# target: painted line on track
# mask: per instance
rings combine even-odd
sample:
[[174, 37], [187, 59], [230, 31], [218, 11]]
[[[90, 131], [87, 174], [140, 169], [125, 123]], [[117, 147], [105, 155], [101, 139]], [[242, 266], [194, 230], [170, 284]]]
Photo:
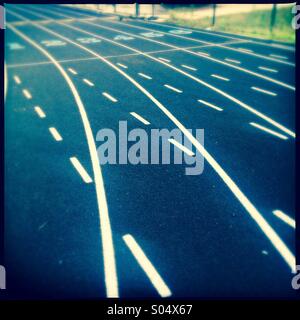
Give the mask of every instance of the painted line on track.
[[106, 92], [103, 92], [102, 95], [106, 97], [108, 99], [115, 103], [118, 101], [118, 100]]
[[200, 99], [197, 101], [205, 105], [218, 111], [223, 111], [223, 109], [212, 104], [206, 101]]
[[164, 84], [164, 88], [165, 87], [169, 89], [178, 93], [182, 93], [183, 91], [176, 88], [170, 85], [166, 84]]
[[142, 77], [150, 80], [153, 78], [143, 73], [137, 73]]
[[122, 237], [129, 249], [140, 266], [144, 271], [151, 282], [161, 297], [168, 297], [172, 295], [172, 294], [165, 282], [155, 268], [149, 259], [145, 254], [134, 238], [129, 234], [127, 234]]
[[45, 118], [46, 116], [43, 110], [39, 106], [35, 106], [34, 109], [36, 113], [37, 113], [40, 118]]
[[277, 96], [277, 93], [276, 93], [266, 90], [253, 86], [250, 88], [256, 91], [264, 93], [268, 95], [275, 96]]
[[195, 153], [191, 151], [191, 150], [184, 146], [174, 139], [172, 138], [170, 138], [167, 140], [179, 149], [185, 153], [190, 156], [194, 156], [195, 154]]
[[186, 65], [182, 64], [181, 66], [185, 68], [193, 71], [197, 71], [197, 69], [193, 67]]
[[145, 119], [141, 116], [134, 112], [130, 112], [130, 114], [141, 122], [146, 125], [148, 125], [151, 123]]
[[262, 70], [271, 72], [276, 73], [278, 72], [278, 70], [265, 67], [261, 66], [257, 67]]
[[89, 175], [85, 169], [76, 157], [71, 157], [70, 160], [72, 164], [85, 183], [92, 183], [93, 181], [91, 177]]
[[49, 130], [51, 134], [56, 141], [62, 141], [63, 139], [60, 134], [55, 127], [50, 127]]
[[[110, 298], [118, 298], [119, 294], [118, 281], [116, 267], [114, 247], [106, 197], [103, 179], [93, 134], [86, 111], [79, 94], [74, 84], [69, 76], [53, 56], [38, 44], [14, 27], [8, 24], [7, 27], [45, 55], [57, 68], [67, 83], [72, 93], [82, 120], [88, 144], [92, 165], [94, 176], [100, 226], [100, 231], [102, 243], [104, 266], [104, 278], [106, 289], [106, 295]], [[16, 14], [23, 20], [30, 21], [33, 26], [39, 26], [20, 15]]]
[[21, 78], [20, 80], [19, 76], [15, 76], [13, 77], [16, 84], [18, 85], [22, 83]]
[[78, 74], [77, 71], [71, 68], [68, 68], [68, 69], [73, 75], [77, 75]]
[[211, 78], [212, 77], [225, 81], [230, 81], [230, 79], [223, 77], [219, 75], [213, 74], [211, 74]]
[[32, 99], [32, 96], [29, 90], [25, 89], [22, 90], [24, 96], [28, 99]]
[[291, 227], [295, 229], [296, 227], [296, 225], [295, 220], [290, 217], [286, 214], [280, 210], [275, 210], [274, 209], [273, 214], [287, 224]]
[[[171, 64], [169, 64], [160, 60], [155, 57], [141, 51], [120, 43], [96, 34], [76, 27], [62, 23], [60, 24], [72, 29], [78, 31], [82, 33], [87, 34], [114, 44], [118, 46], [123, 47], [140, 54], [147, 57], [152, 60], [156, 61], [182, 74], [207, 87], [239, 105], [241, 107], [270, 123], [274, 126], [278, 128], [291, 136], [295, 138], [295, 133], [279, 123], [245, 103], [225, 92], [190, 74], [178, 68]], [[38, 27], [45, 30], [49, 33], [51, 33], [63, 39], [67, 39], [67, 38], [40, 25], [35, 25]], [[19, 17], [23, 17], [21, 15], [17, 14]], [[69, 38], [68, 41], [72, 41]], [[101, 58], [105, 59], [104, 57]]]
[[[114, 44], [118, 46], [123, 47], [140, 54], [147, 57], [152, 60], [156, 61], [186, 76], [218, 93], [231, 100], [238, 104], [238, 105], [251, 112], [283, 131], [295, 138], [295, 133], [272, 119], [264, 114], [251, 107], [245, 103], [225, 92], [217, 88], [194, 76], [178, 68], [171, 64], [169, 64], [160, 60], [155, 57], [145, 53], [141, 51], [120, 43], [96, 34], [91, 32], [86, 31], [82, 29], [62, 23], [59, 23], [71, 29], [76, 30], [82, 33], [87, 34]], [[63, 39], [68, 39], [60, 35], [59, 34], [39, 25], [35, 25], [38, 27], [45, 30], [49, 33], [51, 33]], [[19, 17], [23, 17], [21, 15], [17, 14]]]
[[238, 60], [231, 59], [229, 58], [225, 58], [226, 61], [238, 64], [240, 64], [242, 63]]
[[120, 63], [119, 63], [117, 63], [117, 65], [125, 69], [129, 68], [125, 65]]
[[[78, 47], [79, 47], [97, 57], [122, 75], [134, 85], [150, 99], [183, 133], [203, 156], [224, 182], [261, 230], [273, 245], [294, 273], [296, 272], [296, 261], [295, 257], [273, 228], [269, 224], [263, 216], [241, 190], [237, 185], [219, 164], [205, 148], [181, 122], [164, 106], [150, 93], [130, 76], [122, 70], [118, 68], [108, 60], [101, 56], [99, 54], [92, 50], [45, 27], [31, 22], [31, 24], [49, 33], [66, 40], [68, 42], [73, 44]], [[78, 28], [74, 28], [83, 33], [91, 34], [91, 33], [83, 31]], [[96, 156], [98, 155], [95, 147]], [[23, 20], [25, 18], [21, 16]], [[173, 65], [172, 68], [176, 68]]]
[[271, 134], [280, 138], [287, 141], [288, 137], [281, 134], [270, 129], [256, 123], [252, 122], [249, 123], [250, 125], [262, 130]]
[[83, 82], [84, 82], [90, 86], [93, 87], [94, 85], [94, 83], [93, 83], [89, 80], [85, 78], [84, 77]]

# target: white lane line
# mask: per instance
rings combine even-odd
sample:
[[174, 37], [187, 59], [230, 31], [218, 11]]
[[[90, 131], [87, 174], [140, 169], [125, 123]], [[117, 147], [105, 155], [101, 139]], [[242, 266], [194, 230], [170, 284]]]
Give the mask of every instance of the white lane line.
[[223, 109], [212, 104], [203, 100], [199, 99], [198, 101], [203, 104], [214, 109], [219, 111], [223, 111]]
[[90, 86], [94, 86], [94, 83], [93, 83], [87, 79], [84, 78], [83, 81]]
[[284, 59], [288, 59], [288, 57], [274, 54], [273, 54], [268, 55], [275, 58]]
[[34, 108], [36, 112], [40, 118], [45, 118], [46, 116], [44, 112], [39, 106], [35, 106]]
[[18, 77], [20, 76], [15, 76], [14, 77], [13, 76], [15, 83], [19, 85], [20, 84], [22, 83], [20, 78]]
[[281, 134], [270, 129], [256, 123], [252, 122], [249, 123], [249, 124], [264, 131], [269, 133], [282, 139], [287, 140], [288, 138], [288, 137]]
[[[97, 57], [123, 76], [141, 91], [177, 126], [203, 156], [216, 172], [235, 196], [261, 230], [273, 245], [294, 273], [296, 272], [296, 260], [294, 255], [276, 232], [232, 179], [212, 156], [204, 147], [182, 123], [164, 106], [149, 92], [129, 75], [102, 56], [90, 49], [39, 24], [30, 22], [35, 26], [78, 47], [88, 52]], [[114, 253], [112, 239], [112, 234], [110, 240], [105, 242], [104, 248], [107, 249], [106, 255], [104, 251], [104, 261], [109, 260], [104, 269], [106, 272], [106, 285], [111, 285], [107, 289], [108, 297], [118, 297], [118, 286]], [[258, 115], [275, 126], [295, 137], [295, 133], [289, 130], [275, 121], [247, 105], [239, 101], [239, 105]], [[238, 100], [222, 91], [193, 76], [186, 73], [172, 65], [167, 65], [171, 68], [185, 74], [217, 92], [229, 98], [233, 101], [237, 102]], [[95, 145], [92, 131], [89, 124], [89, 137], [93, 142], [93, 155], [98, 166], [93, 169], [95, 170], [99, 169], [99, 173], [102, 177], [98, 158], [97, 157], [97, 150]], [[61, 24], [72, 29], [104, 39], [104, 38], [76, 27], [71, 27], [66, 24]], [[132, 51], [139, 52], [155, 61], [159, 60], [138, 50], [131, 48]], [[110, 225], [105, 225], [105, 235], [111, 234], [111, 230]], [[26, 36], [13, 27], [9, 26], [15, 32], [27, 38]], [[104, 186], [102, 180], [103, 194], [97, 194], [97, 196], [104, 196], [106, 201]], [[109, 222], [108, 210], [106, 205], [107, 212], [105, 221]], [[112, 252], [108, 252], [107, 245], [111, 244], [110, 248]], [[64, 74], [72, 84], [74, 86], [67, 74]], [[24, 16], [18, 15], [17, 16], [24, 20]], [[63, 68], [58, 64], [63, 74]], [[118, 44], [115, 40], [110, 42]], [[110, 239], [103, 238], [102, 241]], [[121, 46], [130, 48], [122, 44]], [[95, 173], [95, 180], [97, 176]]]
[[186, 65], [182, 64], [181, 66], [185, 68], [190, 70], [197, 71], [197, 69], [193, 67]]
[[134, 112], [130, 112], [131, 115], [143, 123], [143, 124], [148, 125], [151, 123], [145, 119], [141, 116]]
[[159, 57], [157, 58], [165, 62], [169, 62], [168, 63], [172, 61], [165, 58]]
[[280, 210], [274, 210], [273, 213], [274, 215], [286, 223], [290, 226], [295, 229], [296, 225], [295, 220], [290, 217], [286, 214]]
[[264, 93], [272, 96], [277, 96], [277, 93], [272, 93], [274, 92], [269, 91], [256, 87], [252, 86], [251, 89]]
[[230, 81], [230, 79], [214, 74], [211, 74], [212, 77], [225, 81]]
[[113, 102], [117, 102], [118, 100], [114, 98], [114, 97], [109, 94], [105, 92], [102, 93], [103, 95], [104, 96]]
[[242, 63], [241, 62], [237, 60], [226, 58], [225, 59], [226, 61], [238, 64]]
[[129, 68], [125, 65], [120, 63], [119, 63], [117, 63], [117, 65], [125, 69]]
[[190, 156], [194, 156], [195, 155], [194, 152], [193, 152], [189, 149], [184, 146], [174, 139], [173, 138], [169, 138], [168, 141], [184, 152], [188, 155]]
[[[186, 72], [178, 68], [171, 64], [168, 64], [147, 53], [141, 51], [120, 43], [88, 31], [86, 31], [80, 28], [62, 23], [59, 23], [62, 25], [85, 34], [91, 35], [95, 37], [125, 48], [131, 51], [133, 51], [150, 59], [158, 62], [165, 65], [174, 70], [186, 76], [218, 93], [223, 96], [239, 105], [241, 107], [270, 123], [274, 126], [278, 128], [294, 138], [296, 137], [295, 133], [266, 115], [260, 112], [247, 104], [227, 93], [193, 75]], [[79, 46], [79, 44], [67, 38], [40, 25], [35, 25], [39, 28], [44, 30], [49, 33], [54, 34], [54, 35], [72, 43], [77, 46]], [[95, 53], [95, 52], [91, 50], [87, 51], [99, 58], [100, 56]], [[24, 19], [24, 17], [9, 10], [13, 14]], [[83, 50], [88, 50], [85, 46]], [[101, 56], [101, 60], [106, 58]], [[98, 27], [100, 27], [99, 25], [93, 24]]]
[[140, 266], [144, 271], [156, 290], [157, 290], [161, 297], [168, 297], [172, 295], [171, 291], [170, 290], [151, 262], [145, 254], [141, 248], [135, 240], [130, 234], [127, 234], [122, 237], [124, 241], [135, 258]]
[[167, 84], [164, 84], [165, 87], [178, 93], [182, 93], [183, 91], [180, 90]]
[[248, 52], [248, 53], [252, 53], [253, 51], [253, 50], [242, 48], [237, 48], [241, 51]]
[[204, 56], [210, 56], [210, 54], [205, 52], [198, 51], [197, 53]]
[[55, 127], [50, 127], [49, 130], [53, 137], [56, 141], [62, 141], [63, 139]]
[[[96, 146], [93, 133], [90, 124], [86, 111], [79, 94], [73, 82], [62, 66], [58, 63], [56, 59], [43, 48], [13, 26], [8, 25], [7, 27], [17, 34], [26, 41], [41, 52], [56, 66], [68, 85], [72, 93], [82, 120], [88, 144], [93, 170], [97, 198], [98, 210], [100, 225], [100, 230], [102, 245], [104, 269], [104, 278], [106, 289], [106, 294], [108, 298], [118, 298], [119, 296], [118, 280], [116, 267], [115, 256], [111, 227], [105, 191], [103, 179]], [[25, 20], [30, 21], [19, 14], [18, 16]], [[38, 25], [33, 23], [33, 25], [38, 27]], [[57, 37], [60, 34], [55, 33]]]
[[24, 96], [28, 99], [32, 99], [32, 95], [31, 94], [27, 89], [23, 89], [22, 91]]
[[142, 73], [138, 73], [141, 77], [151, 80], [153, 78], [147, 75]]
[[71, 68], [68, 68], [69, 72], [70, 72], [74, 75], [77, 75], [78, 74], [77, 71]]
[[92, 183], [93, 181], [85, 169], [81, 164], [77, 158], [75, 157], [71, 157], [70, 160], [73, 165], [79, 174], [82, 178], [85, 183]]
[[274, 69], [273, 69], [261, 66], [257, 67], [262, 70], [271, 72], [276, 73], [279, 71]]

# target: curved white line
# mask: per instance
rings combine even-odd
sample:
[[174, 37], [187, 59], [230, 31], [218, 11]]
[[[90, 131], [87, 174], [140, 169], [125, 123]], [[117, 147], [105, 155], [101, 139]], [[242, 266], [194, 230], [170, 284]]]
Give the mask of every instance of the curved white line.
[[[177, 46], [168, 43], [153, 39], [149, 39], [149, 38], [127, 32], [121, 30], [87, 21], [81, 23], [83, 23], [94, 26], [100, 28], [110, 30], [121, 33], [148, 41], [152, 42], [175, 49], [179, 51], [186, 52], [195, 56], [215, 62], [240, 71], [244, 72], [271, 82], [291, 90], [295, 90], [295, 87], [278, 80], [269, 77], [264, 75], [236, 65], [229, 63], [225, 61], [214, 58], [210, 56], [203, 55], [185, 48], [181, 48]], [[139, 27], [133, 26], [141, 29], [154, 30], [147, 28]], [[123, 24], [125, 23], [114, 22], [112, 23], [119, 24]], [[52, 10], [39, 9], [45, 11], [50, 11]], [[166, 62], [170, 62], [171, 61], [162, 60]], [[34, 14], [40, 15], [38, 12]], [[199, 41], [202, 42], [207, 43], [209, 42]], [[164, 33], [168, 35], [168, 33]], [[21, 9], [24, 10], [26, 9]], [[269, 58], [272, 59], [274, 58]]]
[[24, 34], [12, 26], [8, 25], [9, 28], [45, 55], [55, 66], [59, 71], [67, 83], [72, 93], [78, 107], [83, 124], [88, 144], [93, 170], [98, 207], [100, 223], [104, 262], [104, 268], [106, 289], [107, 297], [118, 297], [118, 283], [116, 270], [115, 257], [111, 228], [107, 204], [103, 179], [98, 157], [96, 147], [88, 117], [81, 99], [77, 90], [71, 79], [62, 67], [53, 56], [35, 42], [29, 38]]
[[49, 33], [61, 38], [90, 53], [95, 56], [118, 72], [128, 80], [150, 99], [182, 132], [203, 156], [206, 160], [213, 168], [235, 196], [241, 204], [258, 225], [289, 266], [293, 272], [295, 272], [296, 264], [295, 257], [278, 235], [275, 230], [271, 227], [259, 211], [255, 207], [229, 176], [198, 140], [195, 138], [189, 130], [185, 128], [177, 118], [151, 94], [142, 86], [129, 75], [108, 60], [92, 50], [49, 29], [31, 22], [31, 24]]

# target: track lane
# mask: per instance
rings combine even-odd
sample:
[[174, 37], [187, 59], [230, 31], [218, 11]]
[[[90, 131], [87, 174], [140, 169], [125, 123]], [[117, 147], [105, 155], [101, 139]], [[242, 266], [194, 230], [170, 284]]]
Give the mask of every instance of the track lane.
[[[201, 266], [200, 261], [202, 261], [204, 256], [212, 258], [216, 252], [216, 251], [207, 253], [201, 251], [202, 255], [198, 258], [202, 260], [200, 260], [198, 265]], [[182, 292], [189, 294], [187, 293], [194, 293], [193, 289], [187, 290], [187, 286], [186, 288], [181, 281], [178, 287], [182, 289], [181, 293]], [[82, 69], [79, 70], [79, 74], [83, 74], [86, 69], [92, 70], [95, 70], [92, 63], [91, 68], [87, 68], [86, 64], [82, 65]], [[214, 285], [210, 287], [207, 286], [207, 284], [204, 288], [208, 290], [204, 292], [209, 293], [213, 295], [213, 289], [217, 290], [214, 287]], [[207, 276], [208, 268], [212, 267], [212, 266], [208, 264], [204, 267], [202, 263], [202, 271], [206, 270], [204, 271]], [[222, 292], [222, 290], [226, 290], [226, 288], [228, 288], [233, 284], [228, 282], [224, 284], [224, 288], [219, 290], [219, 292]], [[136, 233], [137, 232], [143, 232], [143, 230], [141, 230], [138, 223], [136, 223], [136, 227], [133, 231]], [[150, 248], [153, 250], [149, 250], [154, 253], [157, 248], [150, 247], [153, 246], [153, 243], [152, 241], [152, 245], [149, 243], [145, 246]], [[185, 275], [181, 275], [185, 280], [191, 281], [187, 274], [183, 274]], [[192, 269], [195, 272], [199, 274], [199, 269], [195, 268], [195, 266], [191, 266], [193, 267]], [[157, 207], [157, 211], [155, 209], [153, 213], [155, 212], [159, 212], [160, 214], [162, 211], [160, 207]], [[237, 289], [233, 289], [235, 290], [239, 290], [237, 288], [238, 283], [234, 281], [233, 280], [234, 284], [233, 286]], [[176, 258], [176, 254], [171, 254], [173, 261], [169, 261], [171, 266], [171, 262], [175, 263], [174, 262], [174, 255]], [[196, 245], [191, 242], [188, 242], [188, 249], [190, 246], [194, 246]], [[91, 78], [94, 73], [94, 72], [89, 73], [91, 74], [85, 75], [89, 78]], [[169, 212], [167, 208], [163, 206], [163, 211], [165, 211], [166, 216], [168, 211]], [[140, 202], [139, 206], [140, 209], [135, 211], [139, 212], [142, 210], [143, 206], [142, 207]], [[170, 198], [168, 197], [168, 201], [165, 202], [166, 204], [171, 201], [171, 195], [174, 195], [172, 194], [171, 193]], [[121, 193], [122, 192], [127, 189], [126, 188], [125, 183], [123, 187], [126, 189], [120, 189]], [[149, 230], [149, 235], [148, 239], [152, 238], [151, 237], [151, 230]], [[184, 219], [185, 223], [189, 221], [190, 224], [190, 216], [189, 219]], [[97, 79], [101, 76], [99, 74], [96, 80], [92, 80], [96, 82], [100, 80]], [[166, 223], [167, 223], [167, 219], [165, 222], [163, 218], [159, 218], [162, 219], [162, 222]], [[181, 263], [178, 259], [177, 262], [180, 264], [178, 265], [182, 265], [182, 261]], [[77, 66], [76, 70], [78, 71], [78, 66], [77, 65], [73, 65], [73, 67]], [[184, 197], [183, 197], [179, 199], [181, 200], [179, 201], [183, 201]], [[130, 212], [134, 212], [134, 210], [128, 210], [129, 213]], [[184, 209], [184, 206], [183, 207], [182, 205], [178, 207]], [[202, 284], [202, 289], [203, 287], [203, 285], [200, 280], [199, 285]], [[218, 218], [220, 218], [220, 216], [222, 213], [221, 211], [219, 216], [218, 214]], [[260, 262], [259, 256], [256, 256], [256, 257]], [[162, 193], [163, 191], [163, 184], [161, 185], [162, 189]], [[197, 254], [197, 250], [196, 251], [195, 249], [194, 254]], [[157, 220], [159, 216], [157, 214], [156, 216]], [[182, 249], [183, 249], [182, 246], [177, 250]], [[144, 241], [148, 241], [145, 238], [144, 236]], [[129, 209], [129, 205], [127, 205], [127, 209]], [[198, 246], [198, 250], [201, 250], [200, 246], [199, 248]], [[159, 258], [157, 261], [160, 261], [158, 264], [161, 262]], [[218, 266], [216, 265], [218, 264], [214, 265], [214, 268]], [[177, 210], [176, 212], [180, 213], [181, 212]], [[86, 93], [88, 97], [89, 94], [90, 93]], [[187, 202], [183, 202], [185, 203], [186, 206], [187, 205]], [[202, 222], [203, 224], [205, 220], [202, 220]], [[184, 235], [184, 233], [182, 233], [182, 238]], [[209, 242], [208, 241], [208, 246], [210, 246]], [[113, 80], [113, 82], [115, 86], [115, 82]], [[218, 189], [221, 186], [217, 186]], [[150, 188], [149, 186], [149, 190], [151, 194]], [[179, 191], [181, 188], [177, 191], [181, 192], [183, 191]], [[115, 197], [110, 198], [113, 200], [114, 198]], [[163, 239], [165, 239], [165, 236], [163, 236]], [[160, 249], [156, 250], [158, 251], [162, 250]], [[166, 266], [170, 264], [166, 263]], [[175, 277], [174, 277], [174, 279], [179, 279]], [[255, 289], [253, 288], [249, 289], [251, 290]], [[124, 201], [126, 198], [127, 197], [124, 197]], [[176, 202], [177, 206], [179, 203]], [[172, 252], [174, 253], [175, 248]], [[176, 274], [177, 271], [173, 272]], [[142, 187], [144, 185], [141, 185], [141, 189]], [[145, 207], [145, 202], [143, 204]], [[174, 240], [176, 239], [174, 235]], [[217, 249], [217, 251], [218, 253], [219, 249]], [[139, 221], [142, 223], [142, 220]], [[196, 233], [196, 229], [198, 229], [197, 227], [195, 230]], [[175, 234], [178, 236], [178, 233]], [[190, 272], [192, 270], [190, 269], [189, 269]], [[242, 276], [242, 273], [239, 275]], [[204, 280], [204, 278], [200, 279], [203, 280]], [[207, 216], [208, 212], [207, 214], [204, 216]], [[136, 215], [135, 218], [136, 219], [137, 219]], [[143, 219], [142, 217], [139, 219]], [[239, 255], [241, 254], [239, 251]], [[229, 263], [228, 261], [225, 263]], [[186, 209], [188, 207], [185, 207], [185, 208]], [[157, 241], [156, 244], [158, 245]], [[131, 96], [129, 95], [128, 95], [129, 97]], [[137, 181], [134, 182], [137, 183]], [[210, 224], [212, 222], [211, 220]], [[202, 234], [201, 234], [202, 236], [204, 235]], [[153, 241], [153, 240], [154, 239], [150, 240]], [[166, 255], [166, 253], [163, 254]], [[179, 269], [182, 270], [182, 268]], [[222, 293], [225, 294], [225, 292]], [[149, 175], [144, 175], [147, 176]], [[212, 181], [214, 180], [213, 178]], [[137, 185], [139, 184], [134, 184]], [[127, 210], [125, 210], [126, 211], [127, 213]], [[248, 246], [247, 244], [246, 247]], [[221, 246], [220, 248], [221, 251]], [[177, 251], [180, 252], [182, 251]], [[189, 253], [191, 252], [190, 250]], [[184, 260], [187, 261], [189, 260]], [[174, 282], [173, 285], [174, 287]], [[239, 291], [234, 291], [237, 292]], [[123, 201], [122, 203], [124, 203]], [[129, 224], [128, 222], [127, 224]], [[199, 232], [198, 230], [197, 232]], [[224, 249], [223, 247], [222, 249]], [[253, 290], [252, 292], [254, 292]], [[141, 110], [142, 112], [142, 109]], [[94, 117], [93, 118], [94, 120]], [[127, 188], [128, 190], [128, 187]], [[120, 195], [120, 192], [119, 193]], [[175, 207], [174, 208], [175, 210]], [[125, 217], [124, 218], [125, 220]], [[127, 217], [126, 218], [127, 220]], [[132, 224], [132, 221], [131, 222]], [[140, 231], [137, 231], [138, 230]], [[142, 237], [142, 234], [141, 235]], [[203, 245], [203, 242], [202, 243]], [[215, 242], [214, 243], [215, 245]], [[181, 256], [181, 253], [180, 254]], [[249, 259], [249, 256], [248, 257]], [[186, 276], [186, 279], [185, 278]], [[279, 287], [278, 288], [279, 290]]]

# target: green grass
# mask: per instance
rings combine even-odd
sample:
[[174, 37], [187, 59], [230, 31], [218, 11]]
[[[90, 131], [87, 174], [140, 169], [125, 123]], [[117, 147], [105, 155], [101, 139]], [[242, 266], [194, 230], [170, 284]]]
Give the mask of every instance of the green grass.
[[[295, 41], [295, 30], [292, 28], [291, 23], [293, 16], [291, 12], [291, 7], [285, 8], [278, 8], [277, 12], [275, 25], [272, 34], [269, 29], [271, 10], [255, 11], [249, 13], [235, 14], [217, 17], [215, 26], [213, 30], [226, 32], [244, 35], [254, 37], [288, 42], [293, 44]], [[197, 28], [204, 28], [211, 27], [211, 18], [200, 18], [196, 20], [191, 20], [187, 18], [182, 18], [177, 16], [177, 12], [182, 14], [183, 10], [181, 8], [178, 12], [177, 9], [170, 11], [170, 17], [166, 22], [177, 24], [181, 26]], [[185, 12], [189, 13], [192, 11], [188, 10]]]

